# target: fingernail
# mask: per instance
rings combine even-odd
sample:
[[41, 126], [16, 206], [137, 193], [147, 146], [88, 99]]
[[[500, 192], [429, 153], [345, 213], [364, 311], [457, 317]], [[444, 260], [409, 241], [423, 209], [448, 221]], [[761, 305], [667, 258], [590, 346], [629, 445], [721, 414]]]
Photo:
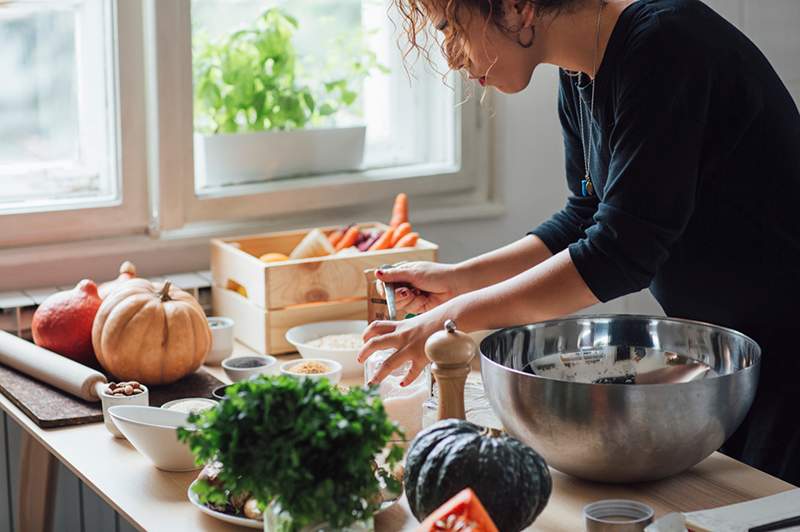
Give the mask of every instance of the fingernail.
[[407, 386], [407, 384], [404, 380], [403, 382], [401, 382], [400, 386], [403, 387]]
[[382, 277], [384, 274], [383, 270], [377, 270], [376, 272], [376, 276], [378, 277]]

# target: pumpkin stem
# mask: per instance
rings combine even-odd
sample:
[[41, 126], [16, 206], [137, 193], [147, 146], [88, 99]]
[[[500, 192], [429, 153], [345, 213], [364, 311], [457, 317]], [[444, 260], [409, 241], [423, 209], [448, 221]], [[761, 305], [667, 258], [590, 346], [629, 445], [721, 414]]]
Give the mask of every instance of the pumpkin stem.
[[134, 276], [136, 275], [136, 270], [135, 266], [132, 262], [128, 261], [124, 261], [121, 265], [119, 270], [119, 274], [126, 274]]
[[498, 429], [489, 427], [485, 427], [482, 432], [482, 435], [487, 436], [494, 438], [496, 438], [502, 436], [503, 432], [503, 431]]
[[166, 279], [163, 286], [158, 295], [163, 302], [169, 301], [172, 299], [169, 295], [169, 291], [171, 287], [172, 282]]

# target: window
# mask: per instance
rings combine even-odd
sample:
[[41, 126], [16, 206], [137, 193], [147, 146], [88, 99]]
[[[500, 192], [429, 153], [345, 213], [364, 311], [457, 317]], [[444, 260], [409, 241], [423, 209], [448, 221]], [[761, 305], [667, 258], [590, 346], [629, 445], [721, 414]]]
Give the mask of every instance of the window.
[[[326, 168], [323, 161], [316, 168], [300, 169], [299, 175], [428, 163], [454, 164], [455, 160], [452, 143], [441, 142], [454, 136], [455, 91], [426, 71], [413, 87], [394, 42], [394, 28], [387, 16], [385, 4], [374, 0], [292, 0], [255, 1], [193, 0], [191, 5], [195, 104], [194, 127], [211, 133], [244, 132], [260, 129], [347, 128], [362, 125], [366, 127], [365, 145], [356, 165], [335, 164], [336, 153], [327, 153], [331, 166]], [[215, 183], [207, 183], [204, 166], [212, 162], [203, 158], [204, 147], [201, 136], [195, 145], [195, 182], [198, 195], [214, 185], [230, 185], [236, 178], [230, 174], [237, 162], [227, 158]], [[262, 176], [253, 171], [252, 181], [284, 177], [277, 168], [262, 164]], [[290, 80], [286, 70], [297, 77], [291, 81], [297, 89], [282, 90], [278, 87]], [[280, 142], [281, 133], [263, 137], [263, 143]], [[235, 142], [248, 142], [231, 137], [227, 149], [236, 151]], [[300, 122], [292, 121], [289, 106], [300, 114]], [[300, 93], [309, 95], [309, 106], [299, 97]], [[292, 135], [292, 142], [302, 142], [302, 136]], [[336, 142], [329, 135], [320, 142]], [[261, 30], [254, 34], [246, 33], [250, 28]]]
[[[60, 239], [85, 237], [90, 234], [88, 224], [117, 217], [135, 202], [133, 190], [128, 190], [130, 197], [123, 198], [119, 128], [120, 104], [117, 88], [117, 63], [116, 14], [113, 3], [101, 0], [17, 1], [0, 5], [0, 33], [3, 37], [3, 52], [0, 56], [0, 65], [6, 81], [0, 84], [0, 215], [5, 229], [0, 236], [0, 244], [30, 242], [56, 236]], [[101, 229], [94, 232], [96, 236], [129, 229], [133, 223], [143, 227], [146, 214], [139, 203], [139, 215], [120, 220], [113, 230]], [[66, 211], [80, 211], [83, 221], [73, 212], [72, 221]]]
[[[11, 83], [0, 83], [0, 247], [80, 241], [102, 237], [138, 235], [137, 246], [146, 247], [148, 240], [182, 238], [274, 225], [312, 225], [359, 212], [358, 219], [371, 219], [396, 192], [405, 191], [415, 196], [415, 209], [427, 209], [434, 220], [442, 208], [490, 202], [488, 175], [488, 130], [482, 125], [477, 97], [463, 105], [455, 75], [444, 80], [421, 60], [409, 78], [395, 41], [396, 29], [387, 16], [388, 0], [0, 0], [0, 34], [4, 35], [0, 65]], [[289, 22], [290, 39], [269, 43], [273, 55], [253, 68], [239, 65], [240, 77], [228, 76], [225, 86], [212, 87], [214, 72], [198, 73], [203, 61], [211, 61], [213, 46], [234, 64], [247, 56], [218, 44], [238, 30], [266, 22], [260, 18], [272, 8]], [[227, 98], [230, 91], [246, 92], [264, 89], [265, 79], [253, 80], [261, 67], [273, 75], [281, 52], [288, 49], [294, 62], [291, 79], [265, 80], [284, 86], [286, 99], [250, 108], [231, 100], [232, 113], [206, 112], [196, 96]], [[251, 133], [271, 138], [249, 146], [241, 140]], [[236, 175], [233, 167], [249, 164], [256, 169]], [[270, 153], [266, 164], [255, 158]], [[210, 173], [214, 160], [220, 171]]]
[[[477, 97], [460, 106], [460, 87], [455, 74], [445, 77], [420, 60], [409, 76], [396, 43], [397, 29], [387, 15], [388, 0], [194, 0], [176, 3], [155, 3], [149, 17], [154, 26], [149, 57], [159, 76], [155, 93], [160, 108], [170, 109], [181, 117], [180, 123], [162, 123], [171, 133], [159, 132], [160, 139], [194, 137], [177, 151], [160, 143], [159, 167], [180, 183], [166, 184], [160, 179], [160, 227], [168, 232], [220, 220], [286, 219], [304, 213], [367, 206], [402, 191], [430, 198], [430, 208], [488, 200], [488, 133], [481, 123]], [[352, 98], [334, 114], [318, 112], [331, 95], [334, 107], [342, 103], [336, 84], [343, 80]], [[267, 86], [293, 87], [280, 103], [261, 93]], [[265, 35], [284, 27], [283, 15], [290, 17], [291, 49], [286, 49], [280, 35]], [[349, 129], [364, 125], [363, 152], [355, 158], [349, 156], [350, 148], [361, 145]], [[368, 75], [352, 75], [353, 58], [365, 58], [359, 65], [370, 64]], [[290, 69], [294, 76], [289, 81], [275, 74]], [[325, 133], [319, 142], [304, 137]], [[294, 64], [288, 66], [281, 61], [294, 56]], [[312, 104], [297, 96], [308, 92]], [[282, 15], [268, 19], [273, 8]], [[247, 33], [256, 27], [258, 36]]]
[[50, 202], [78, 198], [114, 198], [118, 195], [113, 120], [106, 110], [114, 105], [93, 105], [89, 102], [107, 102], [110, 97], [106, 81], [105, 42], [102, 33], [93, 33], [91, 28], [102, 30], [102, 3], [92, 2], [43, 5], [16, 4], [0, 10], [0, 32], [4, 37], [4, 50], [0, 60], [0, 68], [13, 83], [0, 84], [0, 203], [6, 208], [25, 203], [43, 206]]

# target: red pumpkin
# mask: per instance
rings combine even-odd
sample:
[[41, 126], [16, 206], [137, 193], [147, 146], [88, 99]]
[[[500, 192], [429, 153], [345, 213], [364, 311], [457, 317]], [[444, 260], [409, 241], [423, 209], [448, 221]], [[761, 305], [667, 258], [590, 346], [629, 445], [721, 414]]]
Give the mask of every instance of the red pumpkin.
[[32, 322], [32, 336], [35, 344], [86, 365], [97, 365], [92, 342], [92, 329], [94, 318], [102, 302], [98, 294], [98, 288], [93, 281], [86, 279], [79, 282], [75, 288], [53, 294], [43, 301], [35, 311]]
[[485, 508], [471, 488], [465, 488], [450, 499], [427, 517], [417, 530], [417, 532], [430, 532], [454, 530], [465, 532], [499, 532]]

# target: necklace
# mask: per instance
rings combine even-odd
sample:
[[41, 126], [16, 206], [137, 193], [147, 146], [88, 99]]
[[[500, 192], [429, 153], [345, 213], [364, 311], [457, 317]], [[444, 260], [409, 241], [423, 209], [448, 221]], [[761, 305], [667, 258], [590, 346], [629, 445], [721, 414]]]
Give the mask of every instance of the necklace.
[[589, 169], [590, 167], [591, 145], [593, 140], [594, 108], [596, 78], [597, 72], [597, 55], [599, 50], [600, 30], [600, 26], [603, 7], [605, 6], [605, 0], [600, 0], [600, 6], [598, 12], [596, 27], [595, 46], [593, 57], [590, 104], [590, 121], [588, 127], [589, 139], [588, 143], [584, 141], [584, 134], [583, 117], [584, 105], [583, 98], [579, 96], [579, 129], [582, 149], [584, 157], [585, 176], [581, 183], [581, 192], [583, 196], [591, 196], [594, 192], [594, 186], [592, 182]]

